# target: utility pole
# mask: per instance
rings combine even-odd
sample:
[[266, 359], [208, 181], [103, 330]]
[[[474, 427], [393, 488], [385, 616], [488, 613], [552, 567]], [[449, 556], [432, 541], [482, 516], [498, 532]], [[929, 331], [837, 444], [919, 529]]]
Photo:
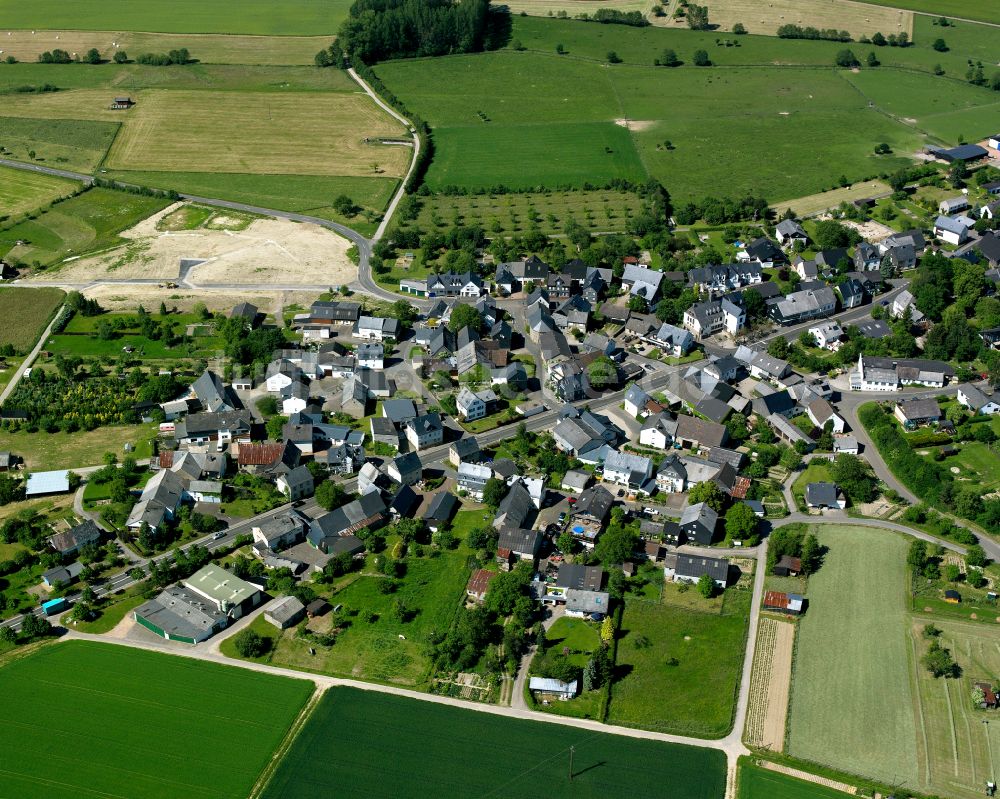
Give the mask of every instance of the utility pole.
[[569, 781], [573, 781], [573, 759], [575, 750], [575, 746], [570, 746], [569, 769]]

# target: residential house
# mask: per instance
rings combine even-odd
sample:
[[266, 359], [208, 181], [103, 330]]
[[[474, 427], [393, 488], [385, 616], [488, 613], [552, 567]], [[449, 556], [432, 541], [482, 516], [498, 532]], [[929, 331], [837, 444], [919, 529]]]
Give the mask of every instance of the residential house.
[[382, 342], [387, 339], [400, 340], [400, 323], [398, 319], [367, 316], [360, 316], [352, 331], [354, 337], [367, 340]]
[[701, 502], [687, 507], [683, 511], [679, 525], [687, 538], [703, 546], [709, 546], [713, 539], [718, 518], [717, 512], [705, 503]]
[[678, 421], [677, 417], [666, 412], [660, 412], [647, 417], [639, 433], [639, 441], [641, 445], [663, 450], [667, 449], [673, 445], [676, 436]]
[[485, 390], [478, 392], [471, 391], [468, 387], [463, 386], [456, 398], [456, 403], [459, 414], [464, 420], [471, 421], [485, 417], [497, 400], [496, 394], [491, 390]]
[[252, 418], [249, 411], [230, 411], [218, 413], [203, 413], [191, 414], [175, 424], [174, 438], [181, 446], [198, 446], [217, 441], [219, 445], [234, 442], [249, 442]]
[[308, 388], [302, 381], [295, 381], [290, 385], [280, 390], [279, 394], [282, 412], [287, 417], [305, 410], [308, 406], [310, 393]]
[[88, 519], [68, 530], [56, 533], [47, 538], [47, 542], [54, 551], [65, 558], [74, 556], [84, 547], [98, 544], [102, 538], [103, 532], [92, 520]]
[[653, 472], [652, 460], [646, 457], [625, 452], [610, 451], [605, 459], [603, 470], [603, 481], [625, 486], [630, 490], [650, 494], [655, 492], [655, 484], [652, 478]]
[[384, 368], [385, 349], [382, 343], [373, 341], [370, 341], [359, 344], [356, 350], [357, 368], [380, 370]]
[[575, 494], [581, 494], [587, 487], [591, 479], [590, 473], [585, 471], [571, 469], [566, 472], [560, 486], [562, 490]]
[[444, 430], [439, 413], [428, 413], [407, 421], [404, 426], [406, 438], [413, 449], [419, 451], [443, 443]]
[[706, 447], [715, 447], [724, 445], [728, 437], [728, 431], [723, 425], [682, 414], [677, 417], [677, 426], [675, 436], [675, 442], [685, 448]]
[[623, 401], [625, 413], [633, 418], [641, 414], [646, 415], [646, 406], [651, 397], [637, 384], [633, 384], [626, 391]]
[[484, 569], [476, 569], [471, 575], [467, 583], [466, 590], [466, 596], [478, 602], [484, 601], [485, 597], [488, 592], [490, 583], [497, 573]]
[[654, 303], [660, 291], [660, 287], [663, 277], [663, 273], [637, 264], [627, 264], [625, 268], [621, 279], [622, 287], [632, 295], [641, 297], [650, 304]]
[[202, 411], [215, 413], [238, 410], [241, 406], [238, 400], [227, 391], [220, 377], [209, 370], [205, 370], [190, 387], [189, 395], [198, 401]]
[[728, 582], [729, 568], [729, 561], [724, 559], [682, 554], [666, 556], [664, 572], [667, 579], [676, 583], [683, 582], [697, 584], [703, 575], [708, 574], [719, 588], [725, 588]]
[[675, 455], [669, 455], [661, 462], [656, 474], [656, 486], [665, 493], [683, 493], [687, 487], [688, 473], [684, 462]]
[[805, 501], [808, 507], [824, 509], [846, 509], [846, 498], [842, 492], [835, 483], [827, 482], [816, 482], [807, 484], [805, 492]]
[[617, 443], [622, 432], [605, 417], [583, 410], [583, 411], [567, 405], [561, 412], [559, 421], [551, 431], [557, 448], [585, 462], [596, 462], [603, 459], [604, 447]]
[[602, 621], [609, 612], [610, 595], [606, 592], [589, 591], [570, 588], [565, 591], [566, 600], [565, 615], [571, 618], [589, 618], [594, 621]]
[[760, 265], [748, 263], [739, 263], [721, 266], [715, 265], [694, 268], [687, 273], [687, 284], [699, 293], [726, 292], [746, 286], [761, 284], [763, 280], [763, 275]]
[[483, 280], [473, 272], [457, 273], [449, 273], [432, 274], [427, 277], [427, 297], [438, 297], [442, 296], [451, 297], [459, 296], [464, 297], [479, 298], [485, 291]]
[[838, 323], [834, 321], [830, 321], [810, 328], [809, 331], [815, 341], [817, 346], [823, 349], [834, 351], [838, 350], [845, 335], [843, 330]]
[[993, 392], [989, 394], [972, 384], [966, 383], [958, 386], [957, 399], [964, 406], [971, 410], [974, 414], [993, 415], [1000, 413], [1000, 392]]
[[414, 485], [422, 479], [422, 463], [419, 456], [414, 452], [410, 452], [398, 456], [389, 461], [386, 467], [386, 474], [400, 485]]
[[857, 307], [864, 304], [868, 296], [863, 284], [859, 280], [851, 278], [847, 278], [838, 285], [838, 289], [842, 306], [845, 310], [851, 308]]
[[867, 339], [876, 340], [888, 337], [892, 335], [892, 330], [888, 323], [880, 319], [878, 320], [868, 320], [858, 323], [857, 327], [862, 336]]
[[946, 216], [961, 212], [969, 208], [970, 206], [967, 196], [962, 195], [956, 197], [943, 199], [939, 204], [939, 213]]
[[278, 514], [254, 523], [251, 533], [255, 542], [265, 548], [275, 552], [286, 549], [304, 540], [307, 521], [300, 513], [294, 510], [287, 510]]
[[493, 475], [492, 469], [484, 464], [461, 462], [457, 470], [457, 484], [459, 489], [465, 491], [477, 501], [482, 501], [486, 485]]
[[840, 263], [843, 262], [852, 263], [847, 250], [843, 248], [834, 248], [820, 251], [816, 254], [816, 263], [821, 270], [828, 273], [837, 270]]
[[345, 551], [355, 554], [364, 551], [364, 546], [354, 534], [363, 529], [377, 530], [388, 522], [388, 510], [378, 492], [364, 493], [359, 499], [350, 502], [311, 521], [307, 535], [308, 542], [324, 553], [330, 555], [335, 555]]
[[591, 546], [603, 530], [613, 504], [613, 495], [603, 486], [597, 485], [583, 490], [578, 500], [573, 506], [570, 512], [570, 529], [574, 537], [582, 540], [586, 546]]
[[463, 462], [470, 463], [479, 462], [482, 457], [477, 439], [472, 436], [467, 436], [456, 440], [449, 446], [449, 460], [453, 466], [457, 468]]
[[882, 254], [876, 246], [866, 241], [861, 241], [856, 247], [853, 261], [856, 269], [861, 272], [870, 271], [876, 271], [880, 269], [882, 258]]
[[950, 378], [954, 377], [954, 368], [946, 362], [923, 359], [899, 359], [883, 358], [861, 355], [859, 359], [857, 368], [848, 373], [851, 390], [870, 391], [897, 391], [900, 385], [920, 385], [938, 388], [943, 387]]
[[460, 504], [458, 499], [448, 491], [441, 491], [434, 495], [423, 517], [424, 523], [431, 532], [435, 533], [440, 531], [449, 525]]
[[730, 297], [714, 300], [695, 303], [684, 312], [683, 319], [683, 326], [699, 339], [724, 331], [730, 335], [735, 335], [746, 325], [746, 313], [743, 307], [737, 304]]
[[994, 232], [981, 235], [975, 247], [991, 268], [995, 270], [1000, 266], [1000, 235]]
[[835, 455], [842, 454], [858, 455], [860, 451], [860, 446], [857, 437], [850, 435], [835, 436], [833, 450]]
[[290, 386], [295, 382], [301, 382], [304, 376], [303, 372], [299, 367], [287, 360], [281, 359], [269, 363], [266, 370], [265, 386], [268, 392], [278, 394], [281, 390]]
[[173, 471], [160, 469], [146, 484], [138, 501], [133, 507], [126, 522], [126, 526], [133, 531], [137, 531], [146, 523], [151, 533], [155, 534], [168, 522], [175, 518], [183, 498], [185, 489], [182, 479]]
[[828, 422], [832, 425], [831, 429], [833, 433], [838, 434], [843, 433], [846, 427], [846, 422], [842, 416], [838, 414], [827, 400], [822, 398], [818, 398], [807, 404], [806, 413], [815, 426], [821, 429], [825, 429]]
[[936, 399], [912, 399], [898, 402], [894, 409], [894, 416], [905, 427], [909, 429], [922, 425], [938, 422], [942, 417], [941, 409]]
[[519, 480], [514, 480], [505, 497], [501, 502], [493, 523], [494, 528], [498, 530], [505, 527], [512, 528], [521, 528], [530, 527], [529, 521], [534, 518], [536, 508], [533, 500], [528, 490]]
[[798, 242], [804, 245], [808, 243], [808, 236], [805, 231], [799, 223], [793, 219], [784, 219], [777, 224], [776, 229], [776, 237], [779, 244], [784, 247], [793, 245]]
[[836, 309], [836, 297], [832, 289], [828, 287], [820, 288], [794, 292], [770, 306], [768, 312], [777, 323], [783, 325], [790, 325], [832, 314]]
[[968, 238], [968, 228], [958, 220], [943, 216], [938, 216], [934, 224], [934, 233], [936, 237], [949, 244], [958, 246], [964, 243]]
[[370, 433], [373, 443], [378, 443], [386, 445], [398, 450], [400, 442], [400, 434], [396, 427], [391, 420], [384, 417], [372, 417], [370, 420]]
[[684, 356], [692, 349], [694, 342], [692, 335], [689, 331], [664, 322], [657, 331], [648, 337], [648, 341], [660, 349], [662, 353], [672, 357], [679, 358]]
[[496, 560], [503, 570], [508, 570], [519, 560], [533, 561], [539, 556], [542, 540], [541, 532], [527, 529], [506, 526], [499, 529]]
[[787, 263], [787, 259], [779, 246], [766, 237], [760, 237], [748, 243], [745, 248], [737, 253], [737, 260], [745, 262], [756, 263], [763, 267], [768, 268]]
[[819, 275], [819, 268], [815, 260], [809, 260], [803, 259], [799, 256], [795, 256], [793, 260], [792, 269], [799, 277], [803, 281], [813, 281], [817, 279]]

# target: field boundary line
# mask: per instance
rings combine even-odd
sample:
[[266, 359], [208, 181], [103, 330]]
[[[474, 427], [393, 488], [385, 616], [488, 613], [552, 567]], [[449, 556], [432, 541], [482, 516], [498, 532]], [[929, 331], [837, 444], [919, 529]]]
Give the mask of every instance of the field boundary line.
[[271, 759], [261, 772], [248, 795], [248, 799], [257, 799], [268, 785], [276, 770], [300, 732], [317, 707], [321, 698], [326, 694], [328, 686], [315, 684], [315, 689], [307, 702], [297, 717], [290, 726], [282, 741], [272, 754]]
[[925, 784], [930, 784], [930, 752], [928, 747], [927, 734], [921, 695], [920, 682], [916, 675], [916, 669], [919, 662], [916, 639], [911, 628], [910, 635], [910, 651], [911, 661], [909, 666], [917, 713], [917, 721], [919, 722], [920, 736], [922, 742], [924, 779]]
[[756, 765], [767, 770], [787, 775], [808, 782], [824, 786], [847, 794], [856, 795], [858, 791], [856, 786], [834, 780], [767, 760], [756, 760]]
[[957, 746], [954, 717], [951, 700], [950, 693], [947, 682], [943, 680], [942, 684], [945, 695], [948, 712], [950, 737], [952, 750], [955, 776], [959, 777], [959, 768]]

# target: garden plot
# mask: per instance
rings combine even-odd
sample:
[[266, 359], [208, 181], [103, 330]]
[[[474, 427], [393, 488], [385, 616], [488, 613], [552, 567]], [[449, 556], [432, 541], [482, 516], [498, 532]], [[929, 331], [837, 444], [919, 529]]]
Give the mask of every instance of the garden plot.
[[780, 752], [784, 750], [785, 726], [790, 691], [795, 625], [789, 621], [766, 617], [760, 620], [757, 646], [755, 654], [750, 690], [750, 702], [744, 735], [744, 739], [749, 746]]

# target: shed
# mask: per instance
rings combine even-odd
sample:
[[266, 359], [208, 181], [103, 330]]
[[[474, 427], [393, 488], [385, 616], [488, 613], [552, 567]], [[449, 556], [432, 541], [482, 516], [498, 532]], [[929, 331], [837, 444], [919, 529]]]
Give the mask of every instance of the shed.
[[58, 471], [36, 472], [29, 473], [24, 496], [29, 497], [69, 492], [69, 470], [56, 470]]
[[301, 601], [295, 597], [286, 596], [276, 602], [264, 612], [264, 619], [276, 627], [282, 630], [295, 625], [304, 617], [306, 612], [305, 607]]
[[962, 602], [961, 596], [959, 592], [953, 589], [948, 589], [944, 591], [944, 601], [953, 604], [958, 604]]

